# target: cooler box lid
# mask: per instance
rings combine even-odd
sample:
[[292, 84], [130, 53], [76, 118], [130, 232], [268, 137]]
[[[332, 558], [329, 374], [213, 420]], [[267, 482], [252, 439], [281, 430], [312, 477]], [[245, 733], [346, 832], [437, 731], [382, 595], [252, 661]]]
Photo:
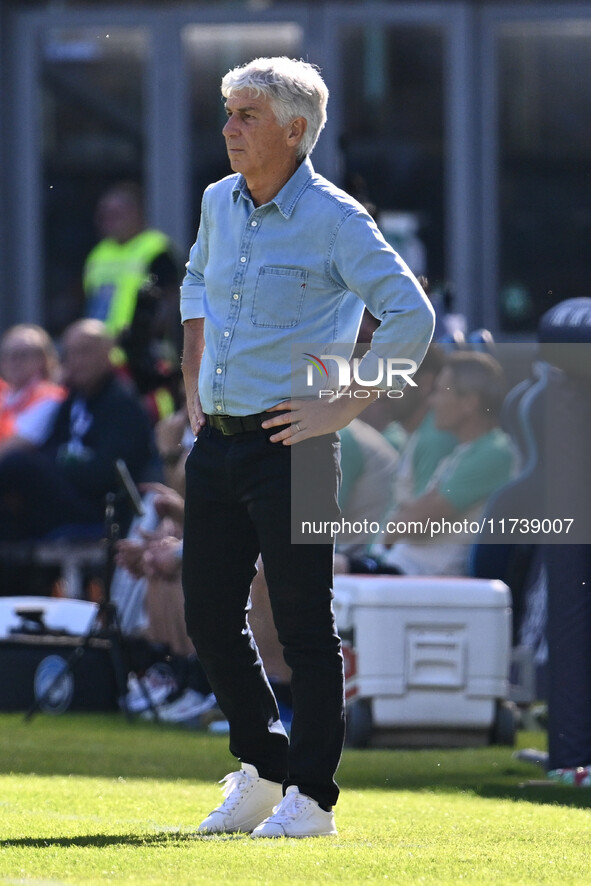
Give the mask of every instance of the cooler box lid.
[[349, 606], [385, 607], [480, 608], [505, 608], [511, 606], [511, 595], [508, 586], [500, 580], [478, 579], [469, 577], [407, 576], [375, 575], [337, 575], [333, 584], [336, 596], [344, 595]]

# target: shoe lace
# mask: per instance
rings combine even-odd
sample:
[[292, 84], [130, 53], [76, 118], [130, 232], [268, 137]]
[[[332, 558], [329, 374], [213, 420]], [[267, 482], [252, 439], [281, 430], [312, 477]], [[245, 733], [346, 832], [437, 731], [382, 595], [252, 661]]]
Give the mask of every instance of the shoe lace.
[[275, 808], [273, 812], [273, 820], [280, 824], [287, 823], [294, 820], [307, 805], [310, 800], [304, 795], [296, 791], [286, 794], [281, 802]]
[[228, 812], [232, 811], [242, 797], [244, 789], [248, 786], [249, 781], [251, 780], [249, 774], [242, 770], [227, 774], [219, 783], [224, 785], [223, 790], [225, 799], [219, 808], [219, 811]]

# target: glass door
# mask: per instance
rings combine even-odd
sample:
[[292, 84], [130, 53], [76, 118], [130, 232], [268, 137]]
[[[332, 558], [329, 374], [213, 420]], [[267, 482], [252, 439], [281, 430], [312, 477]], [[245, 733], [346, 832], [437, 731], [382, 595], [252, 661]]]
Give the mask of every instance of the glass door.
[[40, 82], [41, 138], [41, 192], [43, 196], [43, 256], [44, 304], [43, 323], [51, 333], [57, 333], [82, 313], [81, 271], [85, 257], [99, 237], [94, 224], [95, 207], [100, 196], [108, 186], [119, 180], [143, 181], [145, 116], [144, 83], [149, 51], [148, 34], [142, 27], [98, 27], [76, 28], [49, 28], [40, 35], [39, 53], [41, 60]]
[[328, 30], [336, 34], [336, 50], [331, 65], [331, 80], [342, 84], [337, 112], [342, 184], [374, 210], [379, 228], [417, 274], [426, 276], [429, 295], [442, 314], [446, 308], [465, 315], [471, 313], [473, 285], [472, 241], [475, 236], [473, 194], [471, 183], [475, 164], [473, 140], [467, 137], [471, 116], [471, 90], [465, 87], [470, 65], [469, 14], [464, 4], [451, 3], [405, 4], [366, 4], [334, 10]]
[[498, 324], [503, 332], [514, 335], [534, 335], [539, 318], [549, 307], [569, 297], [588, 296], [591, 273], [591, 182], [589, 167], [591, 159], [591, 94], [588, 88], [591, 77], [591, 9], [557, 4], [542, 10], [489, 10], [484, 19], [484, 44], [489, 64], [484, 76], [488, 78], [487, 102], [490, 108], [489, 139], [486, 152], [485, 175], [488, 243], [491, 247], [488, 302], [496, 306]]
[[344, 24], [341, 29], [341, 47], [343, 90], [347, 100], [342, 119], [340, 140], [345, 188], [374, 208], [380, 226], [417, 274], [428, 274], [436, 286], [444, 280], [444, 120], [443, 35], [440, 26], [424, 24], [377, 23], [364, 21]]

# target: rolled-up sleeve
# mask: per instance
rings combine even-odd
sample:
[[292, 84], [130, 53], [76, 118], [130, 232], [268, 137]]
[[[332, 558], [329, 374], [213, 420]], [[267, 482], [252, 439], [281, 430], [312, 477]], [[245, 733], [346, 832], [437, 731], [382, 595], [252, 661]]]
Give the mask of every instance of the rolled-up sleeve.
[[202, 203], [201, 221], [196, 241], [190, 251], [189, 259], [186, 265], [186, 272], [181, 287], [180, 309], [182, 322], [191, 319], [201, 318], [205, 316], [205, 293], [204, 270], [207, 262], [208, 246], [208, 220], [206, 204], [206, 193]]
[[[330, 272], [339, 278], [346, 287], [361, 298], [369, 310], [380, 322], [373, 336], [370, 348], [360, 363], [361, 378], [374, 379], [379, 375], [381, 361], [391, 358], [402, 361], [408, 360], [420, 365], [432, 338], [435, 322], [434, 310], [419, 283], [406, 264], [384, 239], [374, 222], [362, 213], [353, 213], [343, 222], [334, 243]], [[385, 373], [383, 380], [376, 385], [381, 388], [404, 388], [403, 376], [396, 376], [389, 382]]]

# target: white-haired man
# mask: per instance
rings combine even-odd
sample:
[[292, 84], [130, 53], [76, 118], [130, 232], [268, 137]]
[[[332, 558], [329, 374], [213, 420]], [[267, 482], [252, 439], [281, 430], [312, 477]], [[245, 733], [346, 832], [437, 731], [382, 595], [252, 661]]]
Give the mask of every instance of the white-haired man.
[[[319, 543], [291, 543], [292, 510], [306, 505], [303, 483], [291, 483], [291, 454], [302, 456], [305, 478], [313, 477], [314, 506], [320, 516], [337, 518], [338, 432], [378, 394], [358, 398], [356, 382], [340, 397], [292, 396], [292, 353], [315, 341], [331, 348], [355, 340], [365, 304], [382, 322], [364, 362], [366, 379], [385, 357], [405, 357], [420, 363], [433, 332], [433, 312], [414, 276], [382, 238], [370, 216], [355, 200], [315, 173], [308, 158], [325, 122], [328, 91], [315, 66], [286, 58], [259, 59], [227, 73], [221, 84], [228, 118], [223, 133], [233, 174], [208, 188], [204, 193], [199, 233], [188, 262], [181, 300], [185, 339], [183, 366], [190, 421], [197, 440], [187, 460], [183, 577], [188, 631], [230, 727], [230, 748], [243, 767], [226, 777], [225, 801], [200, 824], [200, 832], [247, 831], [255, 837], [330, 835], [336, 833], [333, 810], [339, 791], [334, 778], [342, 750], [344, 722], [342, 655], [331, 606], [333, 547], [330, 537]], [[292, 672], [293, 721], [288, 741], [247, 620], [249, 590], [259, 552], [264, 562], [273, 614], [286, 661]]]

